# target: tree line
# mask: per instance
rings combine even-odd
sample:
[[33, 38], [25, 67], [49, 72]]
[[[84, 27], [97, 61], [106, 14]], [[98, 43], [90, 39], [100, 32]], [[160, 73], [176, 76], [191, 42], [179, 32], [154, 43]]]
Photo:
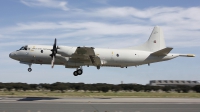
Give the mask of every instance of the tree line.
[[200, 93], [200, 85], [197, 85], [193, 87], [189, 86], [179, 85], [181, 86], [152, 86], [148, 85], [132, 84], [117, 84], [119, 85], [111, 84], [101, 83], [93, 84], [75, 83], [69, 83], [58, 82], [50, 84], [46, 83], [36, 84], [18, 83], [0, 83], [0, 90], [5, 90], [9, 91], [14, 90], [16, 91], [21, 90], [27, 91], [25, 90], [47, 90], [54, 91], [59, 90], [63, 92], [63, 91], [68, 90], [72, 90], [77, 91], [81, 90], [95, 92], [93, 91], [102, 92], [108, 92], [109, 90], [114, 92], [123, 91], [134, 91], [138, 92], [145, 91], [143, 92], [157, 91], [161, 90], [167, 92], [173, 91], [187, 93], [190, 91], [194, 91]]

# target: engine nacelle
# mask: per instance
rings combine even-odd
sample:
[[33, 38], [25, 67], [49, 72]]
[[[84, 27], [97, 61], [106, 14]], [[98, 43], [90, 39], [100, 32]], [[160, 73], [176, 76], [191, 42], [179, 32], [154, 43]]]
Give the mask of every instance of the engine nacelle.
[[78, 47], [74, 47], [62, 46], [58, 46], [57, 53], [63, 56], [67, 57], [71, 57], [74, 52], [75, 54], [75, 52], [77, 48]]

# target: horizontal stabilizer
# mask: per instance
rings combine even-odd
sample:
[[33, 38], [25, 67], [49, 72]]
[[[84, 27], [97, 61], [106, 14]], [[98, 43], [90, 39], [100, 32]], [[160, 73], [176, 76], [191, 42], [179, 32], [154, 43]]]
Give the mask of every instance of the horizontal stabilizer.
[[166, 48], [159, 50], [155, 52], [151, 53], [151, 55], [158, 56], [163, 56], [168, 54], [173, 48], [169, 47], [166, 47]]

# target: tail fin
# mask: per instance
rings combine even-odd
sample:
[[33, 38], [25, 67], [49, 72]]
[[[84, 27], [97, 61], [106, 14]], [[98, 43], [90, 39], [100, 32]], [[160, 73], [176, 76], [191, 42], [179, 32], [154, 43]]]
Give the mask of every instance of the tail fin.
[[135, 47], [134, 47], [131, 49], [138, 50], [149, 51], [153, 52], [166, 48], [164, 37], [162, 29], [158, 26], [155, 26], [147, 42], [139, 46]]

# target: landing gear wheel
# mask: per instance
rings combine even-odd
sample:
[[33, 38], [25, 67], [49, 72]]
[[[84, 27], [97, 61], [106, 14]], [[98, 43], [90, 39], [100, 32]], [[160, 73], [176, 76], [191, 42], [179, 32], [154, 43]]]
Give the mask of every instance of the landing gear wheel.
[[100, 68], [100, 66], [97, 66], [98, 71]]
[[74, 71], [73, 74], [74, 76], [78, 76], [78, 72], [76, 71]]
[[78, 75], [80, 75], [84, 72], [83, 71], [82, 69], [78, 69], [77, 71]]
[[31, 72], [33, 70], [30, 68], [28, 68], [28, 71]]

